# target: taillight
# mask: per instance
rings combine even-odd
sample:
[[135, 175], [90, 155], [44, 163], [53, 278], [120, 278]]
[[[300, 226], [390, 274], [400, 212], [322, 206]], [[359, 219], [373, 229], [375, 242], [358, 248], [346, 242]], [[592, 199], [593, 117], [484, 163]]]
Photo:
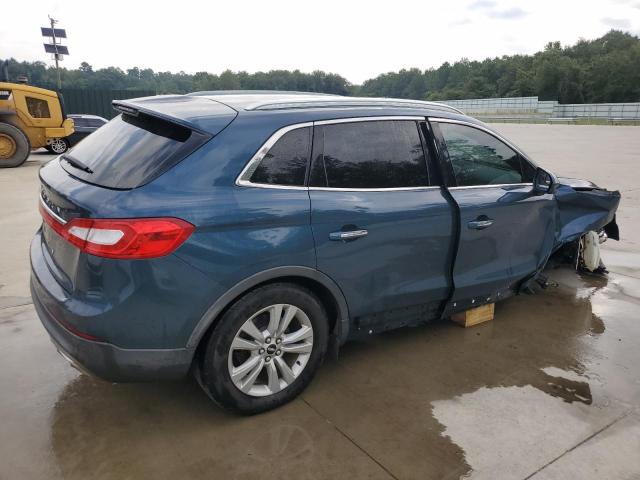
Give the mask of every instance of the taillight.
[[62, 224], [40, 203], [40, 212], [45, 222], [60, 236], [86, 253], [102, 257], [122, 259], [141, 259], [158, 257], [166, 255], [177, 249], [191, 234], [195, 228], [192, 224], [177, 218], [98, 219], [77, 218]]

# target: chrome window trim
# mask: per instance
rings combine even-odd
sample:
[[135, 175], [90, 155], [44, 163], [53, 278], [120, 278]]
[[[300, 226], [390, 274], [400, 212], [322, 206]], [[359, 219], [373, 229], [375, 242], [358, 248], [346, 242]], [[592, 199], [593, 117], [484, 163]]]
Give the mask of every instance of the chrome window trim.
[[425, 121], [426, 116], [376, 116], [370, 117], [354, 117], [298, 123], [287, 126], [278, 130], [264, 143], [247, 163], [236, 179], [235, 183], [237, 186], [261, 188], [287, 190], [320, 190], [351, 191], [367, 191], [371, 192], [384, 191], [418, 190], [428, 188], [440, 188], [439, 186], [435, 187], [429, 186], [370, 189], [320, 187], [292, 186], [274, 184], [254, 183], [249, 180], [255, 169], [260, 162], [277, 141], [288, 132], [296, 129], [309, 127], [334, 124], [363, 122], [370, 121], [392, 121], [396, 120], [411, 121]]
[[370, 116], [372, 117], [366, 116], [368, 117], [357, 117], [343, 118], [327, 120], [322, 120], [313, 122], [314, 126], [318, 126], [334, 124], [349, 123], [365, 122], [370, 121], [399, 121], [397, 120], [406, 121], [424, 121], [426, 117], [424, 116]]
[[533, 183], [515, 183], [513, 184], [492, 184], [480, 185], [464, 186], [460, 186], [448, 187], [448, 190], [477, 189], [480, 188], [493, 188], [516, 187], [522, 187], [529, 186], [533, 187]]
[[239, 186], [263, 188], [294, 190], [307, 190], [306, 186], [292, 186], [273, 184], [254, 183], [249, 180], [260, 162], [278, 140], [287, 133], [293, 130], [309, 127], [313, 127], [313, 122], [305, 122], [303, 123], [294, 124], [281, 128], [271, 135], [247, 163], [236, 179], [235, 184]]
[[419, 186], [417, 187], [400, 187], [378, 188], [349, 188], [327, 187], [308, 187], [308, 190], [313, 191], [330, 191], [353, 192], [378, 192], [401, 191], [433, 190], [442, 188], [439, 186]]
[[49, 215], [50, 215], [56, 220], [63, 225], [64, 225], [68, 222], [62, 218], [58, 215], [45, 203], [44, 199], [40, 195], [40, 202], [43, 207]]

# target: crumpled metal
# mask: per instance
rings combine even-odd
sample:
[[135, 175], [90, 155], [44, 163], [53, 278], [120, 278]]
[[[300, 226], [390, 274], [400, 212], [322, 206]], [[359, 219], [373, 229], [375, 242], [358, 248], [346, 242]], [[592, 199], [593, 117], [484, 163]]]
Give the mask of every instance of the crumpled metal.
[[[556, 188], [555, 195], [558, 206], [558, 215], [556, 223], [556, 245], [562, 244], [576, 240], [582, 235], [589, 231], [599, 231], [610, 224], [615, 222], [615, 214], [621, 199], [620, 191], [610, 191], [598, 188], [573, 187], [561, 182]], [[610, 238], [617, 240], [617, 225], [615, 225], [615, 235], [609, 234]], [[613, 227], [608, 230], [614, 231]]]

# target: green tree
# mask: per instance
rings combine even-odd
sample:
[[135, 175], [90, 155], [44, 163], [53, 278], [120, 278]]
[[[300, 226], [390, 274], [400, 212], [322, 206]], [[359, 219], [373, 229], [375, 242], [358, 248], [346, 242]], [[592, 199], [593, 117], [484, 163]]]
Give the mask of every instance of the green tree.
[[[475, 61], [464, 58], [452, 63], [446, 62], [438, 67], [425, 70], [410, 68], [382, 74], [367, 80], [360, 86], [351, 84], [341, 75], [319, 71], [304, 73], [300, 71], [277, 70], [251, 73], [226, 70], [218, 75], [202, 71], [193, 74], [161, 72], [135, 66], [125, 71], [116, 67], [95, 69], [85, 60], [78, 69], [61, 69], [64, 88], [99, 89], [121, 89], [155, 91], [159, 93], [183, 93], [206, 90], [292, 90], [335, 94], [442, 100], [451, 99], [526, 96], [537, 96], [544, 100], [555, 100], [565, 103], [594, 102], [640, 102], [640, 38], [628, 33], [613, 30], [594, 40], [580, 39], [574, 46], [563, 46], [557, 41], [548, 42], [543, 50], [532, 55], [514, 55]], [[11, 57], [9, 61], [10, 78], [15, 81], [19, 75], [26, 75], [31, 84], [51, 89], [56, 87], [56, 70], [42, 62], [21, 62]]]

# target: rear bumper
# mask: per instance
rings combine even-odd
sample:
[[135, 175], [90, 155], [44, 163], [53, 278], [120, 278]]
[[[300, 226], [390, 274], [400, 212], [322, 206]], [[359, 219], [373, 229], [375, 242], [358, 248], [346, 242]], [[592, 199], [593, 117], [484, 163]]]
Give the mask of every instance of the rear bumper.
[[184, 377], [188, 374], [196, 348], [172, 348], [166, 349], [144, 348], [123, 348], [104, 341], [95, 341], [84, 338], [73, 332], [73, 313], [68, 310], [67, 302], [63, 298], [62, 289], [50, 272], [44, 260], [38, 234], [32, 243], [31, 254], [31, 294], [37, 314], [59, 352], [80, 370], [86, 371], [106, 380], [117, 382], [168, 380], [176, 380]]
[[190, 349], [125, 349], [106, 343], [84, 339], [71, 332], [61, 325], [47, 309], [40, 299], [41, 295], [45, 294], [37, 278], [32, 273], [31, 286], [31, 293], [35, 309], [43, 325], [49, 334], [52, 341], [60, 353], [80, 370], [94, 375], [109, 381], [118, 382], [152, 381], [157, 380], [177, 380], [186, 376], [190, 368], [194, 352]]

